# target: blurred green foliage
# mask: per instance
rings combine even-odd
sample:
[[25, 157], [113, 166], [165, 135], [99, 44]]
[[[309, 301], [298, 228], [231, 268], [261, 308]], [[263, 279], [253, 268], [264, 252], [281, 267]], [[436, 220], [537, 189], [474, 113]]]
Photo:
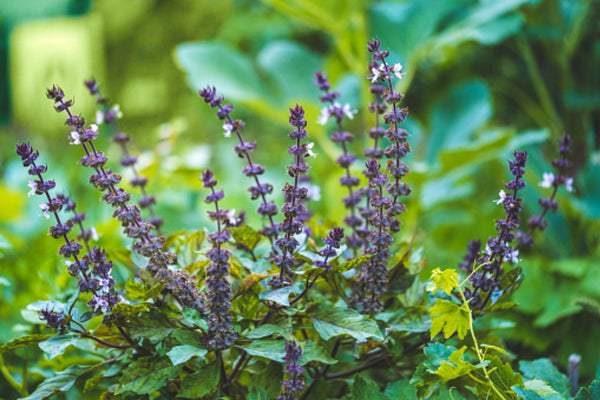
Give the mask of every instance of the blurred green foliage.
[[[57, 245], [42, 234], [49, 227], [36, 204], [25, 197], [27, 177], [13, 154], [15, 142], [28, 138], [44, 151], [42, 157], [60, 188], [73, 194], [101, 234], [102, 243], [117, 262], [116, 271], [123, 281], [133, 270], [128, 254], [122, 254], [122, 240], [106, 209], [95, 207], [99, 198], [75, 164], [79, 155], [67, 148], [64, 133], [42, 91], [56, 81], [88, 107], [86, 117], [93, 120], [92, 103], [82, 89], [81, 80], [95, 74], [108, 95], [119, 103], [125, 115], [121, 127], [133, 137], [143, 173], [150, 177], [149, 191], [158, 196], [157, 212], [167, 220], [165, 230], [197, 229], [205, 224], [197, 180], [199, 171], [210, 164], [217, 172], [227, 194], [225, 208], [252, 209], [240, 173], [242, 164], [222, 139], [220, 125], [198, 99], [194, 90], [211, 83], [236, 104], [238, 116], [246, 121], [248, 138], [258, 142], [257, 160], [267, 166], [266, 180], [281, 188], [281, 173], [287, 155], [280, 145], [286, 133], [287, 107], [299, 102], [306, 108], [310, 133], [320, 152], [310, 171], [321, 183], [321, 200], [311, 204], [323, 221], [341, 219], [339, 179], [343, 171], [331, 171], [330, 165], [340, 151], [328, 141], [328, 130], [315, 123], [320, 108], [317, 89], [311, 85], [316, 68], [326, 71], [345, 102], [360, 110], [349, 130], [356, 133], [357, 150], [364, 143], [371, 121], [366, 109], [369, 98], [364, 42], [377, 35], [407, 73], [399, 87], [411, 112], [406, 124], [413, 152], [407, 162], [413, 171], [407, 178], [413, 189], [401, 234], [423, 245], [429, 267], [457, 265], [471, 238], [485, 239], [494, 233], [493, 218], [501, 218], [501, 210], [492, 203], [507, 177], [505, 161], [515, 148], [529, 150], [525, 219], [538, 212], [539, 182], [550, 166], [559, 136], [567, 130], [575, 139], [575, 195], [559, 195], [561, 215], [551, 216], [547, 232], [538, 238], [535, 255], [524, 255], [523, 268], [528, 277], [513, 299], [521, 306], [500, 316], [514, 324], [502, 334], [519, 357], [555, 356], [564, 370], [570, 352], [583, 353], [582, 372], [589, 379], [598, 367], [600, 319], [600, 99], [600, 3], [596, 0], [472, 0], [342, 1], [303, 0], [227, 1], [160, 0], [68, 2], [16, 2], [1, 0], [0, 72], [7, 71], [0, 93], [4, 117], [10, 92], [12, 119], [0, 129], [0, 341], [8, 341], [30, 328], [19, 312], [35, 299], [65, 299], [74, 285], [56, 255]], [[19, 23], [17, 7], [37, 12], [27, 18], [63, 18]], [[6, 358], [6, 365], [17, 365], [25, 357], [39, 357], [22, 353]], [[107, 152], [115, 161], [120, 153], [114, 146]]]

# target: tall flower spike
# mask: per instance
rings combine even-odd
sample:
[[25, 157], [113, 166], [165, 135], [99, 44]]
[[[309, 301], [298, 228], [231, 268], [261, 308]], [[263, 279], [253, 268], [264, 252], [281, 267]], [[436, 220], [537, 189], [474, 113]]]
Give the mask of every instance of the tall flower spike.
[[547, 227], [547, 223], [544, 219], [548, 211], [555, 212], [558, 207], [558, 203], [555, 199], [559, 186], [565, 186], [566, 191], [573, 192], [573, 178], [566, 175], [566, 172], [569, 167], [569, 158], [571, 151], [572, 139], [566, 132], [559, 141], [559, 152], [560, 158], [553, 160], [552, 165], [557, 169], [557, 176], [550, 172], [543, 173], [544, 180], [539, 185], [545, 188], [552, 188], [552, 192], [550, 196], [546, 198], [540, 198], [538, 201], [543, 211], [538, 215], [531, 217], [528, 221], [528, 232], [517, 232], [517, 242], [515, 247], [520, 248], [520, 247], [527, 248], [533, 246], [533, 233], [537, 230], [543, 231]]
[[289, 123], [296, 128], [288, 134], [296, 142], [288, 148], [288, 153], [294, 156], [295, 163], [287, 166], [288, 173], [294, 180], [293, 184], [286, 183], [283, 189], [285, 203], [281, 210], [286, 217], [279, 225], [279, 229], [285, 235], [274, 242], [282, 253], [272, 255], [271, 260], [280, 270], [279, 277], [272, 280], [270, 284], [275, 288], [283, 286], [290, 276], [293, 269], [297, 267], [298, 261], [292, 256], [299, 244], [293, 236], [303, 231], [303, 224], [300, 217], [307, 211], [302, 201], [307, 196], [308, 188], [300, 186], [300, 177], [308, 172], [309, 166], [302, 160], [309, 155], [310, 148], [308, 143], [301, 143], [301, 140], [307, 137], [307, 132], [304, 128], [308, 125], [304, 119], [304, 109], [298, 105], [290, 109]]
[[282, 393], [277, 398], [277, 400], [296, 400], [299, 393], [304, 389], [305, 385], [302, 376], [304, 370], [298, 363], [302, 356], [302, 348], [292, 341], [285, 343], [286, 356], [284, 356], [285, 366], [285, 372], [288, 378], [283, 381], [282, 388]]
[[119, 175], [104, 167], [107, 161], [103, 153], [96, 150], [93, 141], [98, 136], [98, 128], [93, 124], [87, 128], [83, 118], [72, 114], [70, 110], [73, 101], [64, 101], [64, 92], [55, 86], [48, 91], [48, 97], [54, 101], [56, 110], [60, 112], [65, 111], [68, 116], [65, 123], [73, 129], [71, 134], [82, 147], [85, 153], [79, 162], [84, 165], [92, 168], [95, 172], [88, 180], [99, 190], [104, 192], [102, 199], [108, 204], [115, 208], [113, 215], [121, 224], [126, 235], [134, 240], [133, 250], [149, 259], [146, 269], [160, 282], [166, 283], [165, 290], [170, 294], [174, 296], [181, 306], [196, 309], [202, 316], [204, 312], [204, 300], [196, 288], [195, 277], [187, 277], [187, 272], [182, 270], [173, 270], [169, 268], [169, 264], [173, 264], [177, 261], [174, 254], [163, 250], [165, 238], [161, 236], [155, 237], [149, 235], [154, 226], [142, 219], [140, 210], [135, 205], [129, 205], [130, 194], [117, 186], [121, 179]]
[[107, 99], [102, 94], [96, 81], [94, 80], [85, 81], [85, 85], [91, 95], [95, 96], [100, 109], [96, 115], [96, 125], [106, 124], [112, 126], [114, 133], [112, 140], [120, 145], [124, 156], [121, 160], [121, 165], [125, 167], [129, 167], [135, 176], [131, 181], [132, 186], [139, 186], [142, 194], [142, 199], [140, 199], [139, 204], [142, 209], [147, 208], [151, 216], [149, 222], [155, 227], [157, 232], [160, 233], [160, 228], [165, 220], [156, 215], [153, 207], [156, 201], [155, 196], [150, 196], [146, 190], [147, 178], [139, 174], [135, 165], [137, 161], [137, 156], [130, 154], [127, 144], [131, 138], [121, 131], [117, 120], [123, 116], [117, 104], [110, 109]]
[[220, 350], [232, 346], [237, 336], [232, 326], [231, 305], [231, 288], [228, 280], [229, 260], [231, 253], [222, 247], [231, 237], [230, 231], [226, 228], [230, 215], [230, 210], [220, 209], [218, 203], [224, 196], [224, 191], [215, 191], [216, 181], [211, 170], [207, 170], [202, 173], [201, 179], [205, 188], [212, 190], [205, 198], [205, 203], [214, 203], [215, 211], [208, 211], [209, 218], [217, 223], [217, 231], [208, 235], [208, 239], [213, 247], [205, 254], [211, 262], [206, 268], [206, 284], [208, 289], [206, 296], [209, 315], [208, 324], [209, 344]]
[[344, 118], [352, 119], [354, 114], [348, 103], [343, 106], [334, 101], [339, 97], [339, 93], [334, 91], [330, 91], [330, 84], [326, 76], [320, 71], [315, 73], [316, 78], [315, 83], [324, 94], [320, 98], [321, 102], [328, 104], [323, 108], [319, 123], [324, 125], [332, 116], [336, 122], [337, 127], [337, 131], [332, 132], [331, 137], [332, 141], [340, 144], [343, 154], [336, 161], [345, 171], [345, 175], [340, 180], [341, 185], [347, 187], [348, 191], [348, 195], [343, 199], [345, 207], [350, 210], [350, 214], [344, 218], [344, 222], [352, 229], [352, 233], [346, 237], [347, 246], [352, 249], [353, 256], [356, 256], [359, 248], [363, 245], [363, 241], [356, 231], [363, 221], [358, 214], [357, 207], [362, 198], [361, 192], [353, 189], [359, 185], [360, 181], [358, 177], [352, 175], [350, 170], [351, 166], [356, 160], [356, 156], [348, 151], [348, 147], [354, 138], [352, 134], [343, 130], [343, 122]]
[[[496, 220], [497, 237], [488, 239], [484, 252], [476, 259], [476, 264], [481, 266], [481, 272], [476, 272], [469, 277], [473, 290], [465, 290], [465, 295], [470, 302], [470, 306], [474, 309], [483, 310], [500, 283], [500, 279], [504, 271], [502, 267], [505, 262], [516, 264], [520, 261], [518, 257], [519, 251], [511, 244], [516, 236], [516, 232], [520, 224], [519, 214], [522, 210], [523, 199], [518, 197], [518, 191], [525, 187], [525, 183], [522, 179], [525, 172], [525, 166], [528, 153], [520, 151], [514, 151], [514, 161], [509, 161], [510, 171], [515, 178], [504, 185], [509, 192], [501, 191], [501, 201], [497, 203], [502, 205], [506, 213], [507, 218]], [[464, 259], [470, 261], [479, 250], [477, 243], [471, 242], [469, 246], [469, 253]]]
[[[29, 167], [28, 174], [37, 178], [34, 183], [36, 194], [46, 196], [47, 202], [41, 205], [45, 214], [52, 214], [56, 222], [49, 230], [51, 236], [57, 239], [64, 239], [65, 243], [59, 250], [59, 254], [68, 259], [73, 258], [73, 262], [69, 262], [68, 272], [72, 276], [79, 276], [80, 278], [77, 284], [82, 293], [90, 292], [94, 295], [87, 304], [96, 311], [100, 310], [104, 314], [109, 313], [114, 306], [122, 299], [114, 290], [114, 280], [110, 275], [113, 264], [104, 257], [104, 251], [96, 247], [80, 258], [80, 251], [84, 248], [81, 244], [68, 237], [74, 223], [71, 219], [63, 223], [58, 213], [66, 206], [70, 206], [63, 195], [52, 197], [49, 192], [55, 186], [54, 181], [44, 179], [42, 174], [48, 169], [43, 165], [37, 165], [35, 161], [39, 155], [39, 151], [34, 151], [28, 142], [17, 145], [16, 153], [20, 156], [24, 166]], [[64, 312], [56, 312], [52, 310], [43, 310], [41, 319], [46, 321], [49, 327], [55, 328], [64, 333], [68, 327]]]
[[268, 237], [272, 244], [278, 234], [278, 229], [272, 217], [278, 213], [278, 207], [271, 201], [267, 201], [266, 195], [271, 194], [273, 190], [272, 184], [266, 183], [261, 183], [259, 177], [265, 170], [260, 164], [254, 163], [251, 157], [251, 153], [256, 149], [256, 142], [245, 142], [241, 134], [244, 124], [242, 120], [233, 120], [230, 115], [234, 105], [222, 105], [224, 98], [221, 96], [216, 96], [216, 88], [208, 86], [206, 88], [199, 91], [199, 95], [212, 108], [217, 108], [217, 117], [225, 122], [223, 126], [225, 136], [229, 138], [233, 132], [237, 136], [239, 143], [234, 149], [238, 156], [246, 159], [247, 165], [243, 170], [243, 174], [254, 179], [255, 185], [250, 187], [249, 191], [253, 200], [260, 198], [262, 202], [256, 212], [268, 219], [268, 224], [261, 230], [261, 234]]

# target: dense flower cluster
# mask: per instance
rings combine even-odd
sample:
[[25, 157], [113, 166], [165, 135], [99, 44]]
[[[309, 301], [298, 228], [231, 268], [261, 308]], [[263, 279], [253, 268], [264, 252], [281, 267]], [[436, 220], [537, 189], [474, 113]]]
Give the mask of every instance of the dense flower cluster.
[[214, 190], [218, 180], [213, 179], [213, 171], [207, 170], [202, 173], [201, 179], [205, 188], [212, 190], [205, 198], [206, 203], [214, 203], [215, 211], [208, 211], [209, 218], [217, 223], [217, 231], [208, 235], [208, 239], [213, 247], [205, 254], [211, 262], [206, 268], [206, 281], [207, 291], [206, 296], [208, 311], [209, 338], [208, 343], [218, 349], [230, 347], [237, 337], [232, 325], [231, 306], [231, 288], [228, 280], [229, 260], [231, 253], [222, 247], [231, 237], [231, 233], [227, 228], [231, 214], [229, 210], [219, 208], [218, 201], [224, 198], [224, 192]]
[[285, 366], [285, 373], [290, 377], [283, 381], [283, 386], [282, 393], [277, 398], [277, 400], [296, 400], [299, 392], [303, 390], [305, 386], [302, 376], [304, 370], [298, 363], [302, 356], [302, 348], [292, 341], [285, 343], [286, 356], [284, 356]]
[[314, 264], [318, 267], [326, 269], [331, 269], [331, 267], [328, 263], [328, 259], [335, 256], [337, 254], [336, 249], [339, 249], [341, 245], [340, 243], [344, 236], [344, 232], [343, 228], [339, 227], [335, 227], [329, 231], [329, 235], [324, 240], [326, 246], [318, 253], [325, 258], [322, 260], [317, 260]]
[[301, 233], [304, 225], [300, 217], [306, 213], [306, 208], [302, 200], [307, 197], [308, 188], [300, 186], [300, 177], [307, 174], [309, 166], [302, 160], [311, 154], [311, 143], [301, 143], [301, 140], [308, 136], [305, 128], [307, 124], [304, 118], [304, 109], [298, 105], [290, 109], [289, 124], [296, 128], [289, 133], [290, 138], [296, 142], [288, 148], [288, 153], [294, 156], [295, 163], [287, 166], [287, 172], [294, 180], [293, 184], [286, 183], [283, 189], [285, 203], [281, 210], [286, 217], [279, 225], [279, 230], [285, 234], [274, 242], [281, 253], [272, 255], [271, 260], [280, 270], [279, 278], [271, 281], [272, 287], [281, 287], [290, 278], [292, 270], [297, 267], [298, 262], [293, 255], [299, 244], [294, 235]]
[[155, 196], [150, 196], [145, 189], [148, 181], [146, 177], [139, 174], [135, 166], [137, 160], [137, 156], [130, 154], [127, 147], [130, 137], [121, 131], [117, 120], [123, 116], [118, 105], [116, 105], [110, 108], [107, 100], [100, 91], [99, 86], [95, 80], [85, 81], [85, 85], [91, 95], [95, 96], [97, 103], [100, 107], [96, 115], [96, 125], [108, 124], [112, 126], [114, 133], [112, 140], [120, 145], [124, 156], [121, 160], [121, 165], [130, 168], [135, 177], [129, 182], [135, 187], [139, 186], [142, 194], [142, 197], [138, 203], [142, 209], [147, 208], [150, 214], [149, 221], [158, 232], [165, 221], [154, 213], [153, 205], [157, 202]]
[[166, 284], [166, 290], [177, 299], [182, 306], [195, 309], [204, 314], [204, 302], [195, 285], [195, 279], [188, 277], [186, 272], [182, 270], [171, 270], [168, 265], [175, 263], [176, 258], [174, 254], [163, 250], [165, 238], [161, 236], [155, 237], [149, 235], [154, 226], [141, 218], [141, 212], [136, 206], [128, 204], [131, 195], [121, 188], [117, 186], [121, 180], [121, 176], [108, 169], [104, 168], [108, 158], [101, 152], [96, 150], [93, 140], [98, 136], [98, 127], [93, 124], [87, 127], [84, 118], [71, 113], [72, 100], [64, 100], [64, 92], [59, 88], [55, 86], [47, 91], [47, 97], [54, 101], [55, 109], [59, 112], [65, 111], [67, 115], [66, 124], [71, 127], [72, 131], [70, 136], [72, 144], [80, 144], [86, 154], [78, 161], [85, 166], [90, 167], [96, 172], [89, 177], [90, 183], [105, 194], [101, 198], [115, 209], [113, 215], [121, 224], [126, 235], [134, 240], [132, 249], [148, 259], [147, 269], [158, 281]]
[[[49, 191], [55, 187], [55, 182], [51, 180], [45, 180], [42, 174], [47, 171], [46, 165], [37, 165], [36, 161], [39, 156], [39, 151], [34, 151], [29, 143], [23, 143], [16, 146], [16, 152], [21, 158], [24, 167], [29, 167], [28, 174], [37, 178], [29, 184], [37, 195], [44, 195], [47, 201], [40, 206], [45, 214], [52, 214], [57, 223], [49, 228], [50, 236], [56, 239], [61, 239], [65, 240], [58, 253], [68, 259], [73, 258], [74, 262], [69, 261], [68, 271], [71, 276], [80, 277], [77, 285], [82, 293], [93, 293], [92, 299], [88, 301], [88, 305], [104, 314], [108, 313], [121, 299], [120, 295], [116, 293], [114, 288], [115, 282], [111, 276], [112, 262], [107, 261], [103, 250], [95, 246], [90, 252], [87, 241], [88, 253], [81, 257], [79, 252], [84, 248], [78, 241], [68, 238], [75, 222], [81, 223], [83, 219], [82, 214], [75, 214], [74, 218], [63, 223], [58, 213], [66, 206], [69, 210], [74, 208], [74, 204], [66, 196], [60, 195], [52, 198]], [[48, 326], [64, 331], [66, 327], [62, 325], [66, 320], [64, 315], [57, 315], [63, 313], [45, 310], [42, 314], [42, 319], [47, 321]]]
[[247, 165], [243, 170], [243, 174], [254, 179], [255, 185], [250, 187], [249, 191], [253, 200], [260, 198], [261, 202], [257, 212], [264, 217], [268, 218], [269, 224], [262, 228], [261, 233], [273, 242], [278, 234], [278, 229], [272, 217], [278, 213], [278, 207], [271, 201], [267, 201], [266, 195], [271, 194], [273, 190], [272, 184], [266, 183], [261, 183], [259, 177], [266, 170], [261, 165], [254, 162], [251, 157], [251, 153], [256, 149], [256, 142], [246, 142], [241, 135], [244, 125], [243, 121], [239, 120], [233, 120], [230, 115], [233, 109], [233, 105], [222, 105], [224, 98], [221, 96], [216, 96], [216, 92], [215, 88], [207, 87], [199, 91], [199, 94], [208, 105], [212, 108], [218, 108], [217, 115], [218, 118], [226, 121], [223, 126], [225, 136], [229, 138], [234, 131], [240, 143], [233, 148], [238, 156], [246, 159]]
[[315, 74], [316, 78], [315, 83], [324, 94], [320, 98], [321, 102], [328, 104], [322, 111], [319, 121], [320, 124], [325, 124], [329, 118], [334, 117], [338, 129], [331, 134], [331, 140], [341, 146], [343, 154], [335, 160], [345, 171], [345, 175], [340, 178], [341, 185], [347, 187], [348, 191], [348, 195], [343, 199], [345, 207], [350, 210], [350, 214], [344, 218], [344, 222], [352, 229], [352, 233], [346, 237], [346, 243], [356, 257], [359, 248], [363, 246], [363, 241], [358, 234], [357, 230], [363, 222], [357, 211], [357, 206], [362, 199], [361, 192], [355, 189], [360, 183], [360, 179], [351, 174], [351, 166], [356, 160], [356, 156], [348, 151], [348, 148], [353, 139], [353, 134], [344, 131], [342, 123], [344, 118], [352, 119], [354, 114], [349, 104], [341, 105], [334, 101], [341, 95], [337, 92], [330, 90], [331, 85], [326, 76], [320, 70]]
[[[461, 265], [470, 275], [469, 281], [474, 289], [465, 289], [465, 295], [473, 309], [483, 309], [498, 287], [503, 271], [502, 266], [505, 261], [513, 265], [519, 263], [519, 251], [512, 244], [520, 225], [519, 214], [522, 209], [523, 199], [517, 196], [519, 190], [525, 188], [525, 183], [522, 179], [525, 172], [525, 166], [527, 158], [527, 153], [520, 151], [514, 151], [514, 161], [509, 161], [510, 171], [515, 178], [504, 185], [508, 192], [501, 190], [499, 199], [495, 202], [505, 208], [506, 218], [496, 220], [497, 236], [488, 239], [485, 249], [480, 254], [480, 243], [476, 241], [469, 242], [468, 254], [464, 258], [466, 263]], [[472, 273], [474, 264], [480, 267], [481, 272]]]

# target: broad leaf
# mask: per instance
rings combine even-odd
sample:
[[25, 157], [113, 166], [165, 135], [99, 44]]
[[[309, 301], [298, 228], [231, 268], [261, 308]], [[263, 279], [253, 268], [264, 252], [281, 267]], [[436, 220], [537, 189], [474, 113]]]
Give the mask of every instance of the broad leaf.
[[324, 340], [328, 340], [333, 337], [341, 335], [349, 335], [359, 341], [363, 341], [369, 338], [374, 338], [380, 340], [384, 340], [384, 338], [375, 322], [367, 317], [360, 314], [355, 310], [348, 308], [336, 308], [323, 309], [312, 318], [314, 327]]
[[204, 357], [209, 351], [206, 349], [191, 345], [180, 345], [182, 346], [177, 346], [171, 349], [167, 354], [174, 366], [185, 363], [189, 360], [195, 356], [197, 356], [200, 358]]
[[290, 333], [285, 329], [277, 325], [270, 324], [266, 324], [260, 326], [249, 333], [246, 337], [249, 339], [259, 339], [264, 337], [273, 335], [277, 336], [281, 336], [287, 340], [292, 340]]
[[466, 335], [469, 329], [470, 315], [470, 310], [464, 306], [462, 307], [450, 301], [442, 299], [437, 299], [434, 304], [429, 310], [432, 318], [431, 337], [433, 338], [443, 330], [444, 337], [447, 339], [451, 337], [454, 333], [457, 333], [459, 338], [463, 339]]
[[30, 396], [20, 399], [23, 400], [40, 400], [49, 398], [55, 393], [68, 391], [74, 384], [77, 378], [78, 378], [87, 371], [91, 367], [83, 366], [73, 365], [42, 382]]
[[65, 335], [55, 336], [43, 342], [39, 343], [39, 346], [48, 356], [50, 360], [58, 355], [63, 354], [67, 347], [72, 345], [77, 346], [79, 340], [80, 340], [79, 336], [72, 334]]
[[264, 291], [259, 294], [259, 299], [264, 300], [269, 300], [281, 305], [286, 306], [290, 305], [289, 299], [289, 295], [293, 292], [294, 288], [290, 286], [285, 287], [273, 290], [268, 290]]
[[455, 379], [467, 374], [475, 368], [472, 364], [464, 360], [463, 359], [464, 353], [468, 347], [464, 346], [460, 349], [455, 351], [448, 357], [448, 361], [443, 361], [439, 368], [434, 372], [441, 377], [443, 382], [446, 382], [450, 380]]
[[198, 398], [209, 394], [218, 383], [220, 378], [220, 369], [217, 361], [204, 366], [196, 372], [183, 378], [177, 397], [190, 398]]
[[260, 242], [262, 236], [254, 229], [248, 225], [243, 225], [238, 227], [231, 229], [232, 236], [235, 241], [251, 251], [255, 249], [256, 245]]
[[32, 334], [34, 335], [29, 335], [15, 339], [11, 341], [0, 346], [0, 354], [6, 351], [12, 350], [26, 346], [39, 343], [47, 340], [53, 336], [49, 334]]
[[362, 375], [356, 375], [354, 381], [352, 388], [352, 394], [354, 400], [388, 400], [388, 398], [385, 394], [381, 392], [376, 382], [367, 377], [363, 377]]
[[132, 392], [140, 395], [149, 394], [159, 389], [165, 385], [167, 381], [176, 377], [182, 369], [184, 365], [173, 365], [167, 356], [160, 358], [153, 356], [151, 357], [143, 357], [133, 362], [125, 369], [119, 382], [120, 384], [115, 392], [117, 394], [128, 392]]
[[542, 358], [534, 361], [519, 361], [519, 368], [524, 378], [531, 380], [541, 380], [545, 382], [563, 397], [570, 395], [570, 384], [567, 377], [560, 372], [549, 359]]

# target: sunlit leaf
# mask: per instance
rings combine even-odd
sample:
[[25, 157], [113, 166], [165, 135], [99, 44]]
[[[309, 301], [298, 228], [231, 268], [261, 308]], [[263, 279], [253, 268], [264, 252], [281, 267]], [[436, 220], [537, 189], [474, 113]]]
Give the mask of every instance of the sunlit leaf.
[[450, 338], [453, 334], [457, 333], [459, 338], [463, 339], [466, 335], [469, 329], [470, 316], [470, 312], [467, 308], [459, 306], [450, 301], [442, 299], [437, 299], [434, 304], [429, 310], [432, 318], [431, 337], [434, 337], [443, 330], [443, 334], [446, 339]]

